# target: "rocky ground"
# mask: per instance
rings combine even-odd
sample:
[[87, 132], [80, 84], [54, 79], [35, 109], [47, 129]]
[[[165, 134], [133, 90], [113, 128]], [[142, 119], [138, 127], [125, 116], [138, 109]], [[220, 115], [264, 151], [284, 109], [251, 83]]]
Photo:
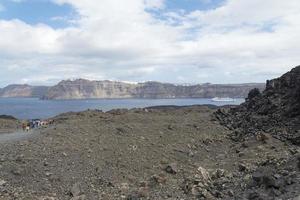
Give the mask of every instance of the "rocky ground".
[[222, 124], [230, 129], [235, 131], [233, 138], [237, 140], [243, 140], [248, 136], [252, 136], [259, 133], [268, 133], [277, 138], [283, 141], [288, 141], [300, 146], [300, 65], [279, 78], [267, 82], [266, 89], [262, 92], [256, 89], [251, 90], [245, 103], [240, 106], [234, 107], [230, 109], [226, 108], [217, 110], [216, 116], [221, 123]]
[[300, 195], [299, 172], [299, 161], [297, 155], [300, 147], [269, 137], [263, 139], [254, 137], [242, 142], [235, 142], [230, 137], [232, 131], [218, 123], [214, 114], [216, 109], [200, 106], [179, 108], [178, 107], [125, 110], [116, 110], [106, 113], [99, 111], [89, 111], [78, 113], [68, 113], [55, 117], [55, 125], [40, 130], [40, 135], [22, 141], [0, 144], [0, 199], [60, 199], [64, 200], [95, 199], [171, 199], [291, 199]]

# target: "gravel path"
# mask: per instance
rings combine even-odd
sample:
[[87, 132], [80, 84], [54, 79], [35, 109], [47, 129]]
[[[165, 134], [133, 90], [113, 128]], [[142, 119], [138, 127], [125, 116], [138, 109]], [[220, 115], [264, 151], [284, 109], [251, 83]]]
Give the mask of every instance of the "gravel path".
[[12, 133], [8, 133], [0, 134], [0, 144], [2, 143], [13, 142], [22, 140], [30, 138], [38, 134], [38, 131], [34, 130], [34, 131], [25, 132], [20, 130], [17, 131]]

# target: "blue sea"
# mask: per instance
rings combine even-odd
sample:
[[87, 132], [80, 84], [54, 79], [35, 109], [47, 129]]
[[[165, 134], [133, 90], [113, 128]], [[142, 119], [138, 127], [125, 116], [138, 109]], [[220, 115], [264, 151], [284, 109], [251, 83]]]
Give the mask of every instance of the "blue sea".
[[210, 104], [218, 106], [227, 105], [227, 104], [236, 105], [241, 104], [245, 99], [238, 99], [234, 102], [214, 102], [209, 99], [204, 98], [192, 99], [102, 99], [80, 100], [41, 100], [37, 98], [0, 98], [0, 115], [10, 115], [15, 117], [19, 119], [44, 119], [48, 118], [53, 117], [59, 114], [71, 111], [83, 111], [89, 109], [97, 109], [107, 111], [118, 108], [125, 108], [129, 109], [134, 108], [140, 108], [152, 106], [167, 105], [185, 106], [190, 105], [199, 105]]

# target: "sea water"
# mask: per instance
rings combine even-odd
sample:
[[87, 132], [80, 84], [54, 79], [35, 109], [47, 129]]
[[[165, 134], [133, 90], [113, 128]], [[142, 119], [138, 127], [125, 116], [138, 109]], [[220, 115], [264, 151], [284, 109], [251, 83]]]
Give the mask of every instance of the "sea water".
[[193, 105], [204, 105], [209, 104], [218, 106], [229, 105], [238, 105], [245, 101], [242, 99], [237, 99], [233, 102], [214, 102], [210, 99], [204, 98], [182, 99], [97, 99], [75, 100], [41, 100], [37, 98], [0, 98], [0, 115], [10, 115], [15, 117], [19, 119], [44, 119], [48, 118], [53, 117], [59, 114], [72, 111], [83, 111], [89, 109], [97, 109], [105, 111], [118, 108], [125, 108], [129, 109], [134, 108], [142, 108], [151, 106], [168, 105], [184, 106]]

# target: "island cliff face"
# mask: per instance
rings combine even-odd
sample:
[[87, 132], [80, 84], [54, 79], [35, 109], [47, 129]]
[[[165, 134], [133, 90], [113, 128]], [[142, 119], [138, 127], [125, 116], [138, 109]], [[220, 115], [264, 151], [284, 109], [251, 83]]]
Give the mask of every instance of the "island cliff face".
[[50, 88], [47, 93], [42, 99], [75, 99], [98, 98], [132, 98], [135, 91], [135, 85], [126, 83], [107, 81], [91, 81], [83, 79], [79, 79], [74, 81], [66, 80], [68, 81], [62, 81], [56, 85]]
[[23, 85], [10, 85], [2, 89], [0, 87], [0, 97], [34, 97], [44, 99], [75, 99], [118, 98], [148, 98], [152, 99], [167, 98], [205, 98], [222, 97], [245, 98], [251, 89], [256, 88], [263, 90], [266, 85], [258, 83], [248, 84], [203, 84], [184, 86], [186, 85], [177, 85], [166, 83], [154, 82], [136, 83], [138, 84], [113, 81], [93, 81], [82, 79], [78, 79], [73, 81], [69, 80], [65, 80], [52, 87]]
[[153, 99], [162, 98], [210, 98], [218, 96], [219, 97], [230, 97], [241, 98], [246, 97], [249, 91], [254, 88], [264, 89], [264, 84], [234, 84], [222, 85], [208, 84], [187, 86], [170, 84], [169, 83], [149, 82], [135, 84], [111, 81], [92, 81], [81, 79], [73, 81], [63, 81], [49, 89], [47, 93], [42, 99], [74, 99], [97, 98], [155, 98]]
[[48, 91], [48, 87], [44, 86], [31, 86], [26, 84], [22, 85], [14, 84], [15, 85], [10, 85], [2, 89], [0, 87], [0, 97], [8, 98], [9, 97], [38, 97], [38, 98], [43, 96], [46, 95], [47, 91]]

